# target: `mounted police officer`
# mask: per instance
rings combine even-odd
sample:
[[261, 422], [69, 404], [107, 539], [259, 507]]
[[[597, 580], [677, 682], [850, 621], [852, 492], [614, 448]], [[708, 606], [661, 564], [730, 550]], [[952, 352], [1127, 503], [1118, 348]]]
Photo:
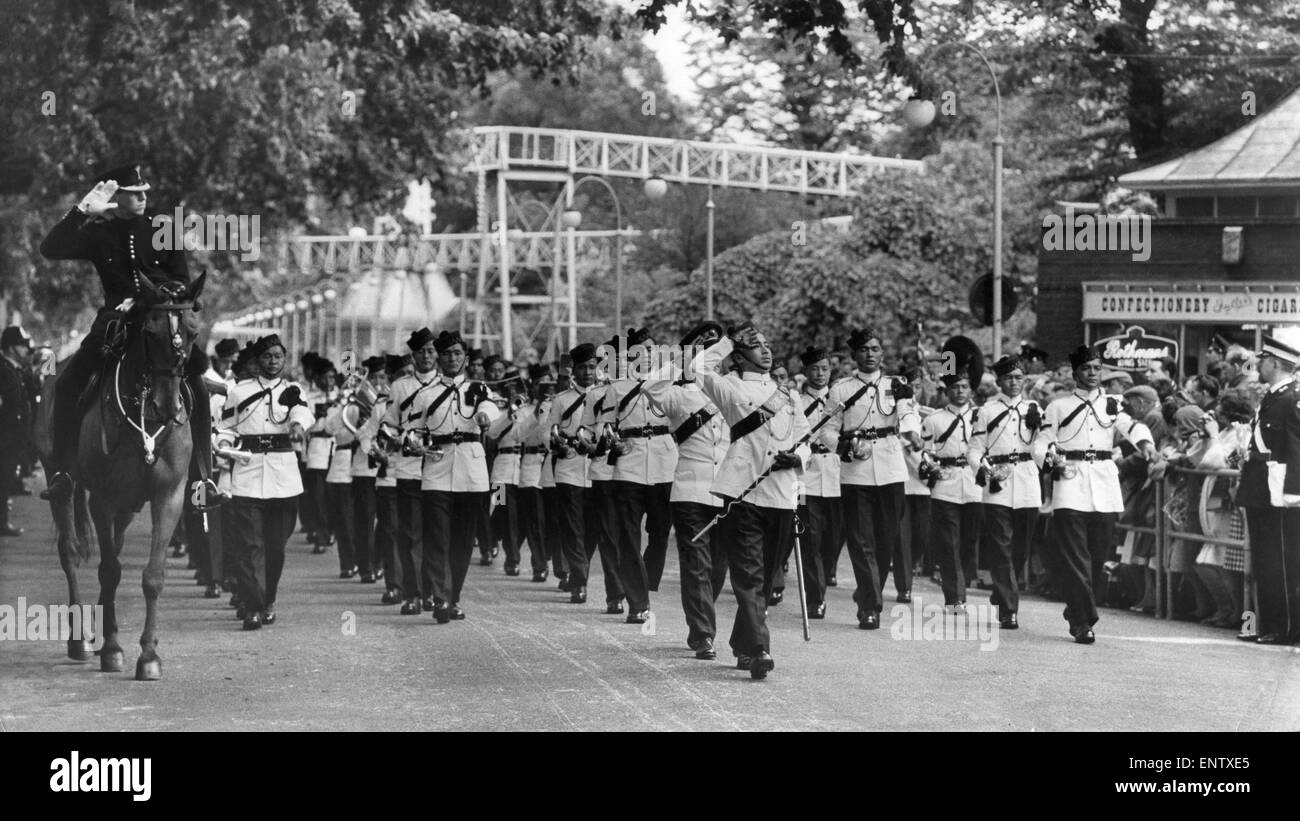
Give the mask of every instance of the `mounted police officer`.
[[[156, 240], [161, 232], [171, 233], [171, 224], [155, 229], [153, 220], [144, 214], [150, 185], [142, 178], [140, 165], [127, 165], [100, 174], [93, 189], [53, 227], [40, 246], [41, 255], [50, 260], [87, 260], [93, 263], [103, 287], [106, 304], [98, 312], [78, 351], [69, 359], [57, 381], [52, 422], [53, 445], [50, 465], [55, 471], [42, 498], [64, 498], [73, 490], [69, 471], [76, 462], [80, 424], [78, 402], [94, 373], [124, 344], [127, 327], [136, 317], [131, 311], [141, 290], [141, 277], [166, 290], [189, 284], [190, 277], [183, 248], [159, 248]], [[211, 416], [201, 368], [202, 351], [196, 346], [187, 365], [187, 382], [194, 400], [190, 415], [194, 460], [215, 502], [216, 486], [211, 483]]]

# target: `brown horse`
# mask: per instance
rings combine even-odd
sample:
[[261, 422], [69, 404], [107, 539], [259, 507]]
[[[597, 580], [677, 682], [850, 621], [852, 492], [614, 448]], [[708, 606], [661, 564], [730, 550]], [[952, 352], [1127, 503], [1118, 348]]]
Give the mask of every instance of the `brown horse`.
[[[142, 299], [140, 327], [127, 344], [120, 360], [109, 361], [101, 373], [95, 397], [82, 414], [76, 465], [70, 470], [75, 486], [72, 498], [51, 500], [61, 564], [67, 578], [71, 606], [81, 607], [76, 571], [79, 564], [90, 557], [86, 520], [93, 522], [99, 540], [102, 623], [101, 671], [122, 672], [125, 654], [118, 642], [115, 597], [121, 574], [120, 554], [126, 528], [147, 501], [151, 506], [152, 534], [150, 557], [143, 574], [146, 615], [135, 676], [137, 680], [158, 680], [162, 665], [156, 650], [157, 601], [163, 587], [165, 552], [182, 511], [192, 448], [188, 414], [193, 401], [207, 401], [206, 397], [190, 397], [188, 408], [184, 396], [184, 367], [200, 326], [195, 303], [205, 283], [206, 273], [186, 287], [163, 291], [141, 277]], [[50, 420], [55, 382], [52, 378], [44, 387], [44, 411], [38, 423], [38, 441], [49, 472]], [[68, 656], [82, 661], [90, 658], [89, 644], [84, 636], [68, 641]]]

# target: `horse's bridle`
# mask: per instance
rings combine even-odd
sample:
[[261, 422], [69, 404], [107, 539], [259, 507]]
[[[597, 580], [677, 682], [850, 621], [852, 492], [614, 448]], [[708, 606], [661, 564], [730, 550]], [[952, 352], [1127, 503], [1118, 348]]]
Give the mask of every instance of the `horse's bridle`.
[[147, 306], [146, 312], [163, 311], [167, 313], [170, 335], [170, 355], [166, 361], [170, 364], [158, 366], [151, 355], [149, 334], [142, 332], [141, 338], [146, 366], [139, 399], [140, 411], [139, 424], [134, 420], [123, 405], [120, 378], [122, 359], [118, 360], [114, 375], [114, 393], [118, 410], [127, 421], [141, 436], [146, 465], [151, 465], [156, 461], [155, 448], [157, 439], [161, 437], [176, 420], [174, 415], [163, 420], [153, 434], [149, 434], [145, 426], [145, 410], [148, 405], [155, 374], [163, 374], [172, 378], [182, 378], [187, 353], [181, 328], [181, 313], [194, 308], [192, 302], [166, 302]]

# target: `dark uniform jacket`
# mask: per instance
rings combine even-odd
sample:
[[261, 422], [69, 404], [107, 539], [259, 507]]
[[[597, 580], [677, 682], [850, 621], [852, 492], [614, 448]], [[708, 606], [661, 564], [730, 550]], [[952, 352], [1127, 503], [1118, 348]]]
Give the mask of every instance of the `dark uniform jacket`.
[[183, 248], [172, 239], [173, 250], [157, 250], [154, 246], [154, 235], [162, 231], [170, 238], [175, 227], [169, 219], [156, 229], [150, 217], [92, 219], [74, 208], [53, 228], [40, 245], [41, 255], [52, 260], [87, 260], [93, 263], [104, 289], [106, 306], [111, 309], [139, 292], [138, 276], [144, 275], [157, 286], [169, 281], [188, 285], [190, 278]]
[[[0, 356], [0, 404], [0, 448], [11, 450], [21, 446], [26, 442], [31, 398], [24, 373], [5, 357]], [[9, 454], [16, 458], [17, 453]]]
[[[1244, 507], [1268, 507], [1270, 502], [1266, 462], [1271, 461], [1285, 463], [1287, 467], [1283, 490], [1284, 494], [1300, 494], [1300, 385], [1292, 380], [1263, 394], [1253, 427], [1248, 461], [1242, 466], [1242, 476], [1237, 495], [1237, 503]], [[1261, 438], [1268, 453], [1262, 452], [1258, 445]]]

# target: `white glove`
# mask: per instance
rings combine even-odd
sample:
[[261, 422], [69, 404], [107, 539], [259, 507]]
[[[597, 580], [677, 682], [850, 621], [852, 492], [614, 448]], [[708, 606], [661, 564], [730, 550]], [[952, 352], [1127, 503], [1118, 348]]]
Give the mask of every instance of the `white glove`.
[[98, 183], [81, 201], [77, 207], [80, 212], [93, 216], [101, 215], [110, 209], [115, 208], [117, 204], [110, 201], [118, 189], [118, 182], [111, 180]]

